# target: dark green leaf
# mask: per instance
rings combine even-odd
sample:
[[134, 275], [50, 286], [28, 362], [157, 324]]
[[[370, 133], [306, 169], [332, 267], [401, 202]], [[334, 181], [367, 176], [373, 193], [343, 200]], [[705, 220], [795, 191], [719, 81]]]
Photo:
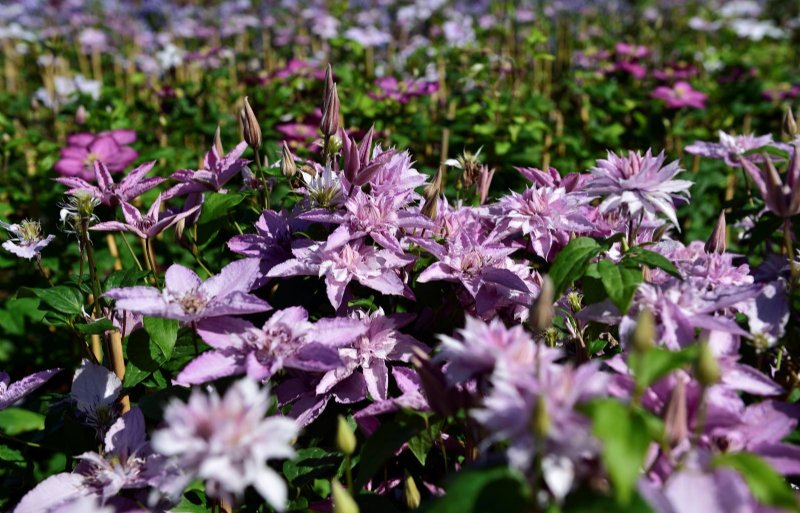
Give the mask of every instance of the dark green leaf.
[[81, 313], [83, 305], [83, 297], [79, 290], [75, 288], [66, 286], [57, 286], [46, 289], [27, 289], [38, 297], [45, 303], [55, 310], [62, 313], [76, 315]]
[[233, 208], [241, 203], [245, 199], [245, 195], [238, 193], [227, 194], [215, 193], [207, 195], [203, 204], [202, 211], [198, 224], [206, 224], [227, 216], [231, 212]]
[[608, 260], [603, 260], [598, 263], [597, 269], [606, 292], [611, 300], [623, 314], [627, 312], [632, 297], [643, 278], [641, 270], [637, 269], [632, 269]]
[[96, 321], [89, 323], [81, 324], [77, 324], [76, 327], [79, 331], [86, 335], [97, 334], [101, 334], [107, 331], [114, 330], [116, 329], [111, 320], [107, 318], [103, 318]]
[[290, 460], [285, 461], [283, 465], [283, 471], [284, 475], [289, 482], [295, 486], [301, 486], [311, 482], [315, 479], [321, 477], [328, 479], [334, 476], [340, 464], [342, 458], [341, 454], [326, 451], [318, 447], [314, 447], [297, 450], [294, 458]]
[[150, 348], [152, 358], [160, 363], [168, 361], [172, 354], [177, 338], [179, 323], [177, 320], [149, 317], [145, 317], [143, 321], [144, 328], [150, 338]]
[[424, 466], [429, 452], [440, 432], [443, 422], [441, 421], [433, 424], [416, 435], [408, 441], [409, 448], [420, 463]]
[[785, 480], [767, 462], [753, 454], [741, 452], [720, 454], [714, 457], [713, 464], [717, 466], [730, 467], [740, 473], [747, 483], [754, 497], [762, 504], [789, 509], [793, 511], [800, 511], [797, 498]]
[[580, 278], [586, 270], [591, 260], [601, 252], [603, 248], [593, 239], [586, 237], [580, 237], [571, 241], [558, 255], [549, 270], [549, 275], [553, 282], [556, 296], [560, 296], [568, 284]]
[[362, 446], [360, 462], [356, 479], [356, 483], [360, 486], [367, 482], [395, 452], [399, 448], [413, 436], [415, 431], [412, 427], [401, 425], [397, 423], [384, 423], [378, 429]]
[[633, 263], [640, 265], [645, 265], [649, 267], [662, 269], [669, 274], [675, 277], [681, 278], [680, 273], [677, 268], [669, 259], [658, 253], [638, 247], [635, 247], [625, 254], [623, 260], [626, 264]]
[[423, 511], [427, 513], [480, 513], [492, 511], [507, 513], [522, 513], [534, 510], [530, 506], [529, 491], [522, 477], [507, 467], [495, 467], [484, 469], [469, 469], [458, 473], [446, 487], [445, 495], [429, 504]]
[[38, 413], [15, 407], [11, 407], [0, 411], [0, 430], [7, 434], [12, 436], [31, 431], [37, 431], [44, 428], [45, 421], [45, 417]]

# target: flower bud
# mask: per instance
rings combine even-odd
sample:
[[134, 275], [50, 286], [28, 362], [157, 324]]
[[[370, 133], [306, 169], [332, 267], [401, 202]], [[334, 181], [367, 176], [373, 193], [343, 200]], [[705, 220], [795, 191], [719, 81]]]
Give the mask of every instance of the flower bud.
[[321, 121], [320, 130], [325, 136], [330, 137], [336, 134], [339, 129], [339, 115], [340, 105], [336, 85], [334, 82], [324, 101], [323, 108], [323, 116]]
[[412, 476], [406, 471], [404, 485], [404, 493], [407, 507], [410, 509], [417, 509], [421, 502], [421, 495], [417, 486]]
[[783, 120], [783, 129], [784, 133], [790, 137], [794, 138], [798, 133], [798, 127], [791, 107], [787, 107]]
[[689, 435], [688, 412], [687, 398], [684, 380], [679, 377], [669, 399], [664, 420], [666, 436], [671, 446], [676, 446]]
[[82, 105], [80, 105], [77, 110], [75, 116], [75, 122], [79, 125], [83, 125], [88, 120], [89, 114], [85, 107]]
[[219, 125], [217, 125], [214, 136], [213, 144], [216, 151], [219, 156], [224, 156], [224, 151], [221, 139], [221, 130]]
[[672, 226], [672, 225], [668, 223], [664, 223], [655, 230], [652, 239], [653, 242], [657, 242], [661, 240], [667, 232]]
[[714, 253], [723, 254], [726, 250], [726, 222], [724, 210], [720, 214], [717, 222], [709, 238], [705, 244], [705, 251], [708, 253]]
[[285, 140], [284, 142], [283, 140], [281, 162], [280, 167], [282, 175], [289, 178], [293, 177], [297, 172], [297, 166], [293, 156]]
[[338, 480], [334, 479], [331, 483], [331, 491], [334, 513], [359, 513], [359, 509], [357, 504], [348, 491], [342, 485]]
[[245, 97], [244, 102], [244, 107], [240, 112], [240, 118], [243, 130], [243, 137], [244, 139], [250, 147], [257, 151], [261, 148], [262, 142], [262, 135], [259, 123], [249, 103], [248, 97]]
[[336, 445], [338, 450], [345, 455], [351, 455], [355, 452], [356, 446], [356, 439], [353, 431], [343, 416], [339, 415], [338, 420], [336, 439]]
[[698, 382], [704, 386], [710, 386], [718, 382], [721, 376], [721, 372], [717, 360], [707, 342], [703, 342], [700, 346], [700, 351], [695, 370], [695, 376]]
[[533, 329], [539, 332], [544, 331], [552, 325], [553, 318], [555, 314], [554, 303], [554, 289], [552, 281], [549, 276], [545, 275], [543, 279], [539, 295], [530, 308], [528, 323]]
[[583, 295], [576, 291], [572, 291], [567, 294], [567, 300], [573, 313], [578, 313], [582, 308], [582, 303]]
[[537, 400], [533, 410], [530, 422], [530, 426], [534, 436], [540, 439], [546, 438], [551, 429], [551, 419], [548, 412], [546, 401], [541, 395]]
[[648, 309], [644, 309], [640, 311], [635, 328], [631, 336], [631, 344], [634, 351], [643, 353], [655, 346], [655, 325], [652, 312]]

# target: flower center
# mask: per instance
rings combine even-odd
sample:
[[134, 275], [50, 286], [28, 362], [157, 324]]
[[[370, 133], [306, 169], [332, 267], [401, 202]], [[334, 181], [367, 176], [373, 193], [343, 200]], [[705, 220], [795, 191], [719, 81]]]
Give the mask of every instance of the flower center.
[[177, 300], [178, 303], [184, 311], [184, 312], [192, 314], [197, 312], [204, 308], [208, 301], [200, 292], [195, 290], [187, 293]]

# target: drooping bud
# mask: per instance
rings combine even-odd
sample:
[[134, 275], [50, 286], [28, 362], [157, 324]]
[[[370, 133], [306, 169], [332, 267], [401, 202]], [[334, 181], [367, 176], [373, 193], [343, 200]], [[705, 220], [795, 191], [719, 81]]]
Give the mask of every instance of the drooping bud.
[[405, 474], [404, 487], [404, 493], [407, 507], [410, 509], [417, 509], [421, 502], [421, 495], [417, 486], [412, 476], [406, 470]]
[[336, 84], [334, 82], [329, 91], [326, 91], [326, 96], [323, 103], [323, 116], [321, 121], [320, 130], [325, 136], [330, 137], [337, 133], [339, 129], [339, 114], [340, 106]]
[[533, 410], [530, 422], [530, 426], [534, 436], [540, 439], [546, 438], [550, 431], [551, 425], [551, 418], [550, 418], [545, 399], [541, 396], [539, 396]]
[[798, 133], [798, 127], [791, 107], [787, 107], [783, 120], [783, 131], [788, 137], [794, 138]]
[[348, 491], [338, 480], [334, 479], [331, 483], [331, 491], [334, 513], [359, 513], [359, 507]]
[[726, 241], [726, 222], [724, 210], [721, 211], [716, 224], [709, 238], [705, 244], [705, 249], [707, 253], [713, 253], [724, 254], [727, 248]]
[[283, 141], [282, 148], [282, 152], [280, 168], [283, 176], [290, 178], [296, 174], [297, 170], [297, 166], [292, 153], [290, 150], [286, 141]]
[[225, 154], [221, 139], [221, 130], [219, 125], [217, 125], [214, 136], [213, 144], [216, 151], [219, 156], [223, 156]]
[[250, 147], [257, 151], [261, 148], [262, 142], [262, 135], [259, 123], [249, 103], [248, 97], [245, 97], [244, 102], [244, 106], [241, 110], [240, 115], [243, 131], [243, 137], [244, 139]]
[[336, 446], [341, 453], [348, 456], [354, 454], [356, 447], [356, 439], [353, 431], [343, 416], [339, 415], [338, 420], [336, 439]]
[[695, 372], [695, 376], [700, 384], [707, 387], [717, 383], [721, 376], [719, 365], [710, 347], [707, 342], [700, 343], [700, 351], [697, 362]]
[[89, 114], [85, 107], [82, 105], [80, 105], [77, 110], [75, 116], [75, 121], [78, 125], [82, 125], [88, 120]]
[[634, 351], [642, 353], [647, 351], [655, 346], [655, 324], [653, 315], [650, 310], [646, 308], [640, 311], [635, 328], [631, 336], [631, 344]]
[[683, 440], [689, 435], [688, 414], [687, 398], [684, 380], [679, 377], [673, 390], [668, 403], [664, 420], [666, 436], [671, 446], [675, 446]]
[[552, 280], [546, 275], [543, 279], [539, 295], [530, 308], [528, 323], [535, 331], [540, 332], [544, 331], [552, 325], [553, 318], [555, 314], [554, 303], [554, 288]]

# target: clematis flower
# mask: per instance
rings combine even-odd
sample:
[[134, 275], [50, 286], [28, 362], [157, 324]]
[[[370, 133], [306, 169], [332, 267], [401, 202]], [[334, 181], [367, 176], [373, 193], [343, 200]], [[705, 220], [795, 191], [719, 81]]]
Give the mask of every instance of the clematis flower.
[[128, 145], [136, 141], [136, 133], [132, 130], [114, 130], [97, 134], [83, 133], [70, 135], [67, 139], [68, 147], [61, 149], [61, 159], [54, 164], [54, 169], [64, 177], [77, 177], [90, 182], [95, 176], [94, 162], [99, 161], [104, 163], [109, 171], [113, 173], [122, 171], [138, 157], [138, 153]]
[[257, 259], [245, 259], [232, 262], [223, 268], [220, 273], [202, 282], [194, 271], [178, 264], [174, 264], [167, 269], [165, 276], [165, 289], [161, 291], [154, 287], [140, 286], [108, 290], [104, 295], [116, 301], [116, 309], [139, 313], [145, 315], [179, 320], [186, 323], [191, 323], [206, 318], [248, 314], [266, 311], [272, 308], [267, 302], [248, 293], [258, 276], [259, 263]]
[[[731, 135], [719, 130], [719, 143], [699, 141], [685, 147], [686, 152], [692, 154], [714, 159], [723, 159], [728, 166], [737, 167], [741, 165], [740, 160], [747, 151], [768, 146], [784, 149], [789, 149], [789, 145], [774, 142], [771, 134], [756, 136], [751, 134], [737, 135]], [[759, 161], [763, 158], [759, 155], [748, 155], [747, 159]]]
[[617, 209], [623, 209], [633, 216], [640, 213], [653, 216], [658, 212], [663, 213], [677, 228], [678, 224], [675, 212], [674, 201], [683, 197], [688, 198], [692, 182], [685, 180], [674, 180], [673, 177], [681, 171], [678, 160], [664, 166], [665, 156], [663, 152], [654, 158], [649, 150], [644, 154], [629, 152], [628, 156], [619, 156], [609, 151], [607, 158], [598, 160], [596, 166], [591, 171], [591, 177], [584, 192], [591, 197], [604, 197], [599, 209], [602, 213]]
[[150, 172], [155, 164], [155, 161], [149, 162], [137, 167], [124, 177], [119, 184], [115, 183], [106, 165], [101, 161], [94, 161], [94, 169], [97, 185], [94, 185], [79, 177], [61, 177], [53, 180], [69, 187], [67, 195], [77, 190], [85, 190], [90, 192], [104, 204], [110, 206], [116, 206], [122, 203], [128, 203], [145, 192], [154, 188], [166, 180], [161, 177], [144, 178], [146, 174]]
[[34, 391], [44, 384], [62, 369], [57, 368], [35, 373], [27, 376], [18, 381], [11, 383], [9, 375], [5, 372], [0, 372], [0, 410], [7, 408]]
[[246, 373], [250, 379], [265, 381], [284, 368], [291, 368], [309, 372], [325, 372], [339, 367], [342, 363], [336, 348], [349, 344], [352, 340], [366, 332], [367, 327], [357, 320], [345, 318], [321, 319], [314, 323], [309, 322], [307, 311], [300, 307], [293, 307], [274, 312], [262, 328], [257, 328], [248, 321], [224, 317], [204, 320], [198, 324], [199, 336], [214, 349], [201, 355], [187, 365], [176, 379], [177, 383], [185, 385], [204, 383], [222, 377]]
[[371, 178], [386, 165], [394, 154], [394, 150], [389, 150], [373, 155], [372, 146], [374, 134], [374, 127], [371, 127], [359, 143], [345, 134], [343, 138], [342, 152], [343, 156], [343, 166], [342, 173], [344, 178], [349, 186], [348, 194], [352, 193], [352, 188], [362, 186], [370, 182]]
[[412, 97], [428, 96], [438, 91], [438, 83], [421, 80], [408, 79], [401, 81], [392, 76], [386, 76], [375, 80], [375, 85], [379, 91], [367, 93], [374, 99], [379, 100], [390, 99], [405, 105]]
[[114, 497], [122, 490], [141, 489], [149, 485], [148, 467], [153, 468], [155, 458], [145, 439], [145, 429], [144, 416], [139, 408], [133, 408], [121, 417], [109, 428], [104, 440], [103, 453], [87, 452], [76, 457], [81, 461], [72, 473], [60, 473], [46, 479], [25, 495], [13, 513], [35, 513], [50, 512], [58, 508], [86, 498], [91, 498], [103, 503]]
[[172, 174], [172, 178], [180, 183], [167, 190], [163, 195], [165, 200], [181, 196], [200, 193], [207, 191], [219, 192], [224, 190], [224, 186], [244, 168], [248, 161], [240, 158], [248, 146], [246, 142], [242, 141], [232, 150], [224, 156], [219, 154], [217, 148], [213, 145], [210, 151], [206, 153], [203, 163], [203, 167], [197, 170], [181, 169]]
[[308, 223], [289, 216], [284, 212], [277, 212], [270, 210], [265, 210], [254, 225], [256, 233], [252, 234], [248, 233], [232, 237], [228, 242], [228, 248], [235, 253], [248, 257], [260, 259], [260, 273], [262, 277], [255, 284], [256, 288], [262, 286], [267, 280], [267, 274], [274, 266], [292, 258], [291, 248], [292, 232], [297, 231], [302, 231]]
[[771, 158], [762, 159], [761, 168], [750, 160], [744, 158], [740, 160], [742, 165], [757, 187], [768, 210], [780, 218], [787, 219], [796, 215], [800, 214], [800, 143], [793, 143], [791, 147], [791, 155], [787, 166], [785, 184]]
[[179, 213], [172, 214], [160, 211], [162, 195], [159, 195], [152, 204], [146, 215], [142, 216], [141, 212], [134, 206], [125, 202], [121, 203], [125, 222], [113, 221], [102, 222], [92, 226], [90, 230], [101, 231], [124, 231], [132, 233], [142, 239], [151, 239], [170, 227], [195, 213], [201, 206], [197, 205]]
[[0, 221], [0, 226], [7, 231], [11, 235], [7, 241], [3, 242], [2, 247], [16, 256], [30, 260], [34, 258], [40, 258], [40, 252], [56, 237], [53, 235], [43, 236], [41, 225], [38, 221], [34, 221], [26, 219], [18, 224], [10, 224]]
[[667, 107], [671, 109], [678, 109], [688, 107], [699, 109], [705, 109], [706, 105], [707, 95], [696, 90], [688, 83], [684, 81], [680, 81], [675, 83], [672, 87], [664, 86], [656, 87], [651, 94], [653, 98], [661, 100], [665, 102]]
[[267, 465], [266, 460], [291, 458], [295, 453], [291, 446], [299, 431], [296, 421], [280, 416], [265, 417], [272, 403], [266, 389], [260, 389], [254, 381], [243, 379], [233, 384], [221, 398], [213, 388], [207, 393], [194, 390], [187, 403], [174, 398], [163, 413], [166, 426], [153, 434], [152, 445], [155, 450], [177, 464], [184, 474], [180, 479], [185, 485], [195, 478], [205, 481], [207, 495], [231, 501], [244, 493], [246, 487], [253, 485], [258, 493], [274, 508], [281, 511], [285, 508], [288, 494], [286, 485], [277, 473]]
[[115, 374], [102, 366], [83, 359], [80, 366], [75, 372], [70, 392], [70, 399], [74, 404], [82, 421], [96, 429], [99, 434], [103, 433], [108, 426], [116, 419], [119, 414], [117, 399], [122, 389], [122, 382]]
[[334, 207], [340, 204], [344, 201], [345, 194], [340, 175], [334, 173], [329, 164], [320, 170], [318, 170], [313, 174], [301, 169], [300, 174], [305, 186], [298, 191], [304, 194], [310, 206], [315, 207], [329, 208]]
[[402, 295], [413, 299], [412, 294], [399, 275], [399, 270], [414, 262], [414, 256], [399, 255], [387, 250], [378, 250], [357, 240], [329, 250], [321, 243], [316, 243], [306, 247], [293, 248], [294, 258], [273, 267], [268, 273], [268, 277], [281, 277], [311, 275], [324, 276], [328, 298], [334, 308], [338, 309], [341, 305], [347, 285], [354, 279], [364, 286], [388, 295]]

